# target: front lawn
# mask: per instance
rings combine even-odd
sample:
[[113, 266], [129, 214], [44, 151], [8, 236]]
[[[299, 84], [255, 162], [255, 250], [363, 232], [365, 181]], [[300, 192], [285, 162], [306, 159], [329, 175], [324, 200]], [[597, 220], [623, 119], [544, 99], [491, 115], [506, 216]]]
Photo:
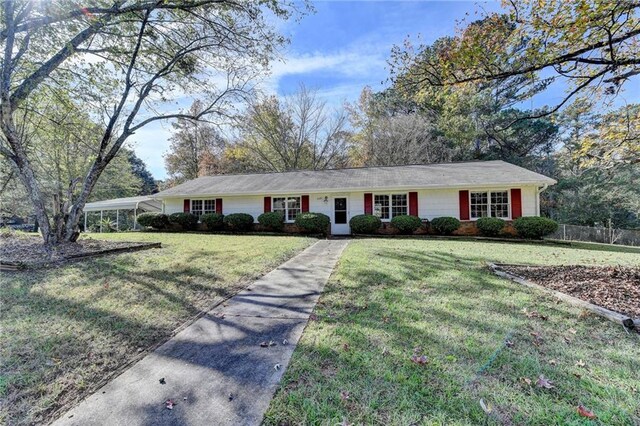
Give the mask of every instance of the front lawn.
[[96, 234], [96, 238], [127, 241], [162, 242], [163, 248], [133, 253], [107, 256], [73, 263], [47, 270], [26, 271], [0, 274], [0, 330], [1, 334], [0, 359], [0, 424], [24, 424], [41, 423], [51, 418], [54, 411], [67, 409], [83, 395], [111, 376], [113, 372], [137, 356], [141, 356], [152, 346], [167, 339], [177, 327], [213, 304], [241, 289], [247, 282], [268, 271], [312, 243], [311, 239], [299, 237], [239, 236], [146, 233]]
[[[362, 240], [350, 242], [316, 309], [316, 320], [309, 323], [264, 422], [270, 425], [324, 424], [435, 425], [505, 424], [510, 425], [568, 425], [591, 424], [624, 425], [640, 424], [640, 334], [625, 332], [621, 326], [584, 313], [549, 296], [492, 275], [484, 262], [542, 264], [639, 265], [640, 252], [593, 250], [546, 245], [436, 240]], [[576, 412], [580, 404], [599, 418], [592, 421]]]

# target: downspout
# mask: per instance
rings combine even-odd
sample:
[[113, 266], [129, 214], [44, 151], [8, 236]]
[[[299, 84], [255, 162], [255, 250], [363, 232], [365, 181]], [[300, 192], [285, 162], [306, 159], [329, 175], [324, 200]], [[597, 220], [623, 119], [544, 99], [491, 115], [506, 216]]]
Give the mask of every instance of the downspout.
[[536, 192], [536, 216], [540, 216], [540, 194], [548, 188], [548, 184], [545, 184], [541, 187], [537, 187]]

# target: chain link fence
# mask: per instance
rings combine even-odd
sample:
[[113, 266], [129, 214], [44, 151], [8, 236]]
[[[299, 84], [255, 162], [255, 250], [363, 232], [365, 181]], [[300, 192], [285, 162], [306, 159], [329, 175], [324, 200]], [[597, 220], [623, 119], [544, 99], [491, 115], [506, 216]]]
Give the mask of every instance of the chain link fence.
[[570, 241], [577, 241], [592, 242], [610, 244], [636, 246], [640, 246], [640, 230], [633, 230], [619, 229], [612, 227], [592, 227], [564, 224], [560, 224], [556, 232], [545, 237], [551, 239]]

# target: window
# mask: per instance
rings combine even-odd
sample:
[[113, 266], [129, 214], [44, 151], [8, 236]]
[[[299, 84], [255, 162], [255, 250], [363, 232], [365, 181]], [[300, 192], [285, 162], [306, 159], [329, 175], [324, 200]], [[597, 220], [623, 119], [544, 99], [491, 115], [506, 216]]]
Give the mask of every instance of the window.
[[490, 192], [470, 192], [470, 202], [471, 218], [475, 219], [483, 217], [509, 218], [509, 200], [508, 191], [498, 191]]
[[215, 199], [197, 199], [195, 200], [191, 200], [191, 213], [199, 217], [204, 214], [215, 213]]
[[378, 194], [374, 195], [374, 203], [373, 214], [379, 217], [383, 220], [389, 220], [396, 216], [408, 214], [408, 197], [406, 193], [404, 194]]
[[291, 197], [273, 197], [272, 202], [272, 212], [281, 212], [283, 216], [287, 222], [293, 222], [298, 214], [301, 212], [301, 197], [299, 196]]

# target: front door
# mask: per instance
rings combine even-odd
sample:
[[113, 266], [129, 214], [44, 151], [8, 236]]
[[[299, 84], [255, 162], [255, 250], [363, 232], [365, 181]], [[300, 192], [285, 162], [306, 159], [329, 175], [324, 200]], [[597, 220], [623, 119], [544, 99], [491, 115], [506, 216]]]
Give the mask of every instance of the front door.
[[348, 222], [348, 197], [333, 197], [333, 217], [331, 230], [332, 234], [337, 235], [346, 235], [350, 234], [350, 228]]

